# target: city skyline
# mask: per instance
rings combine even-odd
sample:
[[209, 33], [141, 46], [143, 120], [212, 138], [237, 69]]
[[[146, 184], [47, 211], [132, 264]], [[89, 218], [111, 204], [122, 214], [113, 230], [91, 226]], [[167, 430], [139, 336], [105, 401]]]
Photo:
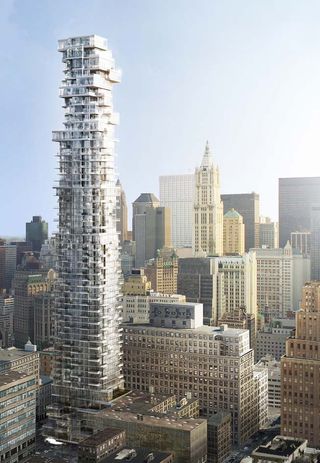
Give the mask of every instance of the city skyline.
[[0, 234], [0, 460], [9, 463], [64, 461], [71, 463], [104, 463], [118, 461], [173, 463], [233, 463], [267, 461], [320, 462], [320, 397], [318, 393], [320, 376], [320, 176], [318, 167], [320, 104], [318, 56], [320, 52], [320, 5], [315, 1], [277, 0], [200, 0], [197, 5], [188, 0], [92, 0], [91, 4], [82, 0], [40, 0], [3, 0], [0, 10], [3, 103], [1, 192], [4, 198]]
[[11, 198], [4, 205], [3, 215], [7, 218], [1, 230], [4, 235], [23, 235], [24, 224], [32, 215], [40, 215], [49, 222], [49, 233], [55, 232], [56, 205], [53, 188], [56, 149], [49, 135], [52, 127], [61, 127], [61, 111], [56, 106], [56, 86], [62, 68], [54, 54], [58, 37], [95, 33], [106, 36], [125, 75], [121, 93], [115, 95], [115, 101], [122, 117], [121, 128], [116, 134], [121, 140], [117, 148], [119, 155], [117, 170], [127, 196], [129, 206], [142, 191], [158, 194], [158, 176], [193, 173], [201, 158], [205, 140], [209, 139], [215, 161], [219, 164], [222, 181], [221, 193], [260, 193], [261, 213], [277, 220], [277, 177], [312, 176], [317, 165], [316, 158], [320, 145], [317, 136], [320, 100], [317, 89], [320, 72], [317, 57], [319, 3], [311, 1], [306, 6], [295, 0], [277, 3], [247, 1], [245, 7], [234, 1], [221, 4], [204, 1], [196, 8], [189, 1], [165, 2], [160, 4], [143, 1], [133, 6], [127, 3], [93, 1], [88, 12], [86, 2], [71, 2], [63, 7], [65, 19], [61, 21], [62, 2], [31, 4], [8, 1], [2, 2], [1, 26], [3, 70], [1, 81], [6, 90], [3, 100], [3, 111], [7, 116], [1, 125], [3, 146], [1, 158], [4, 175], [1, 191]]

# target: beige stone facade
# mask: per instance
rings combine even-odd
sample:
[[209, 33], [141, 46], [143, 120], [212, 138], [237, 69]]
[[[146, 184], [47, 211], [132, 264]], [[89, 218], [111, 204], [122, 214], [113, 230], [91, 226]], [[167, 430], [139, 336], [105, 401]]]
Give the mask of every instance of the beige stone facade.
[[245, 251], [245, 226], [243, 222], [243, 218], [236, 210], [232, 209], [224, 214], [223, 223], [223, 251], [225, 255], [232, 254], [238, 254], [243, 255]]
[[307, 439], [310, 445], [314, 447], [320, 447], [320, 397], [319, 393], [320, 375], [320, 306], [319, 302], [320, 290], [320, 281], [313, 281], [306, 284], [303, 289], [302, 308], [296, 315], [296, 333], [294, 338], [289, 338], [286, 343], [286, 354], [281, 360], [282, 401], [281, 414], [281, 431], [285, 435]]
[[213, 160], [210, 151], [208, 143], [207, 143], [201, 165], [195, 172], [195, 189], [193, 215], [194, 216], [193, 225], [193, 239], [192, 248], [195, 256], [218, 255], [223, 255], [223, 204], [220, 197], [220, 179], [218, 167], [213, 164]]
[[22, 348], [29, 339], [34, 343], [34, 311], [33, 306], [35, 296], [48, 291], [51, 286], [51, 283], [47, 277], [47, 272], [36, 270], [38, 271], [18, 270], [15, 275], [13, 285], [15, 293], [14, 302], [14, 328], [15, 346]]
[[177, 294], [178, 263], [178, 258], [176, 254], [171, 250], [169, 251], [163, 250], [158, 252], [158, 256], [154, 259], [150, 260], [145, 267], [145, 274], [151, 283], [152, 290], [164, 294]]
[[249, 332], [245, 330], [228, 329], [227, 327], [217, 328], [206, 326], [196, 329], [171, 329], [157, 328], [150, 326], [130, 326], [124, 326], [123, 346], [124, 350], [124, 375], [126, 388], [148, 391], [151, 386], [155, 393], [174, 394], [181, 398], [190, 393], [192, 397], [199, 400], [201, 411], [204, 416], [209, 416], [213, 413], [220, 411], [230, 411], [232, 419], [232, 434], [234, 443], [244, 443], [259, 427], [259, 415], [257, 411], [257, 386], [255, 381], [253, 368], [254, 364], [253, 353], [249, 346]]
[[133, 269], [131, 275], [129, 275], [123, 285], [122, 290], [122, 295], [129, 295], [133, 296], [138, 295], [147, 295], [151, 289], [151, 283], [148, 279], [144, 272], [144, 269]]
[[159, 394], [137, 391], [132, 391], [110, 402], [110, 407], [91, 413], [84, 409], [79, 419], [85, 423], [87, 427], [95, 429], [114, 428], [126, 430], [126, 444], [129, 448], [144, 447], [151, 448], [156, 451], [164, 451], [174, 454], [174, 463], [205, 463], [207, 459], [207, 420], [199, 418], [199, 402], [185, 397], [180, 400], [174, 395], [166, 396]]

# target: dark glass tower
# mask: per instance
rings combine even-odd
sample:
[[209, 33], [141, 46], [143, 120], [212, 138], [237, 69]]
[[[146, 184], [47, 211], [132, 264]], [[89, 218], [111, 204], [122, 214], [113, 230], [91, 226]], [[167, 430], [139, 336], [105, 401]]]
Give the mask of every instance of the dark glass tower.
[[311, 207], [314, 205], [320, 205], [320, 177], [300, 177], [296, 178], [279, 178], [279, 241], [280, 247], [284, 247], [287, 241], [290, 240], [290, 236], [292, 232], [301, 232], [310, 231], [311, 227]]
[[48, 239], [48, 223], [43, 220], [41, 216], [33, 216], [32, 221], [26, 223], [26, 241], [31, 243], [33, 251], [40, 252], [42, 244]]

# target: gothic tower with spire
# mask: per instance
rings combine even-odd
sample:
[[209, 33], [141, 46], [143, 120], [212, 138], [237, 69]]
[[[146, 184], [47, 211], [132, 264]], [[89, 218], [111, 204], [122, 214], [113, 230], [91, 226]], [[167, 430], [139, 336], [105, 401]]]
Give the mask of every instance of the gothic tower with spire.
[[193, 252], [195, 256], [202, 256], [223, 255], [223, 204], [220, 197], [220, 184], [219, 171], [218, 167], [214, 165], [208, 142], [207, 141], [201, 165], [200, 167], [195, 169], [195, 186], [193, 224]]

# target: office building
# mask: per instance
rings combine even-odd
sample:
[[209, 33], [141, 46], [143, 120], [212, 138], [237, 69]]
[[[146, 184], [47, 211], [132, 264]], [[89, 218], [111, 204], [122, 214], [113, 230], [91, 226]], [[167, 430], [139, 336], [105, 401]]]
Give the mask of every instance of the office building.
[[289, 337], [294, 335], [295, 325], [295, 318], [279, 319], [270, 317], [269, 321], [257, 332], [256, 339], [256, 352], [255, 350], [256, 361], [266, 357], [269, 355], [273, 358], [279, 361], [285, 353], [285, 347], [286, 341]]
[[194, 174], [185, 174], [183, 175], [177, 175], [159, 176], [160, 197], [160, 206], [169, 208], [171, 212], [171, 221], [172, 245], [176, 248], [192, 247], [193, 210], [194, 196]]
[[272, 222], [269, 217], [260, 217], [259, 232], [259, 247], [264, 247], [273, 249], [274, 248], [279, 248], [279, 228], [277, 222]]
[[127, 295], [135, 296], [136, 295], [148, 295], [151, 290], [151, 283], [146, 276], [143, 268], [141, 269], [133, 269], [130, 275], [127, 276], [123, 284], [122, 289], [122, 293], [124, 296]]
[[139, 197], [132, 203], [132, 238], [130, 238], [134, 241], [136, 240], [135, 233], [135, 219], [136, 215], [142, 215], [146, 214], [146, 210], [150, 207], [155, 208], [160, 207], [160, 202], [158, 198], [152, 193], [141, 193]]
[[263, 312], [267, 307], [270, 314], [276, 317], [286, 318], [288, 312], [292, 311], [293, 307], [293, 267], [292, 248], [288, 241], [284, 249], [280, 248], [276, 249], [261, 249], [257, 248], [252, 250], [256, 253], [257, 269], [257, 300], [259, 311]]
[[53, 402], [48, 412], [50, 419], [45, 429], [45, 433], [65, 441], [79, 441], [82, 437], [81, 421], [78, 417], [78, 410], [99, 407], [113, 397], [114, 391], [122, 388], [121, 361], [120, 323], [121, 311], [119, 306], [120, 286], [120, 270], [118, 238], [116, 228], [116, 182], [114, 168], [114, 127], [118, 121], [118, 115], [113, 112], [112, 99], [112, 86], [120, 80], [120, 73], [115, 67], [111, 52], [104, 38], [94, 35], [59, 40], [59, 47], [64, 65], [64, 76], [60, 90], [65, 114], [64, 130], [53, 132], [53, 140], [59, 143], [59, 180], [57, 190], [59, 208], [57, 241], [58, 271], [59, 277], [55, 286], [55, 311], [57, 318], [57, 327], [54, 347], [56, 351], [54, 374]]
[[146, 295], [123, 295], [122, 300], [122, 321], [131, 323], [136, 324], [140, 324], [149, 323], [150, 319], [150, 304], [157, 303], [165, 304], [167, 305], [185, 303], [186, 299], [184, 295], [167, 295], [151, 291]]
[[285, 318], [289, 312], [299, 310], [301, 298], [301, 291], [306, 281], [310, 280], [310, 256], [302, 254], [292, 248], [289, 241], [284, 249], [257, 248], [252, 250], [256, 253], [257, 267], [257, 296], [259, 311], [262, 313], [266, 312], [273, 316]]
[[228, 456], [231, 451], [231, 414], [222, 411], [212, 415], [208, 418], [207, 427], [208, 433], [207, 460], [208, 463], [222, 463]]
[[149, 323], [150, 317], [150, 303], [163, 303], [170, 304], [187, 302], [185, 296], [174, 294], [172, 295], [155, 292], [151, 290], [151, 282], [149, 281], [144, 273], [144, 269], [134, 269], [129, 277], [128, 276], [122, 287], [122, 318], [123, 322], [138, 323]]
[[135, 446], [134, 448], [124, 448], [114, 454], [107, 457], [103, 461], [103, 463], [119, 463], [119, 461], [130, 461], [133, 463], [138, 463], [142, 462], [147, 463], [171, 463], [176, 460], [171, 452], [163, 452], [155, 451], [149, 448], [140, 448]]
[[224, 276], [219, 270], [218, 263], [216, 259], [208, 257], [198, 258], [195, 257], [179, 259], [178, 268], [178, 278], [177, 289], [179, 294], [185, 295], [188, 302], [198, 302], [203, 304], [203, 311], [204, 323], [210, 325], [214, 325], [225, 311]]
[[[42, 269], [42, 265], [39, 258], [38, 253], [34, 253], [33, 251], [29, 252], [26, 252], [22, 257], [22, 261], [20, 267], [19, 265], [19, 270], [23, 270], [32, 271], [36, 270], [39, 271]], [[42, 271], [45, 271], [44, 267]]]
[[307, 447], [307, 440], [295, 438], [291, 438], [286, 436], [276, 436], [273, 440], [264, 445], [261, 445], [254, 450], [251, 454], [250, 462], [255, 463], [262, 463], [266, 462], [283, 463], [300, 462], [309, 463], [318, 461], [320, 451], [315, 449], [311, 449]]
[[164, 294], [177, 294], [178, 264], [178, 258], [175, 252], [171, 248], [167, 249], [163, 249], [158, 251], [156, 257], [146, 262], [145, 269], [145, 273], [148, 279], [151, 283], [151, 288], [156, 292]]
[[238, 212], [232, 209], [224, 214], [223, 223], [223, 249], [224, 255], [233, 254], [238, 254], [242, 255], [245, 251], [245, 227], [243, 223], [243, 218]]
[[170, 209], [163, 207], [147, 207], [145, 213], [135, 215], [135, 232], [136, 252], [135, 263], [136, 267], [143, 267], [146, 261], [156, 257], [158, 250], [160, 250], [164, 247], [171, 247], [171, 220]]
[[311, 277], [311, 271], [310, 254], [303, 254], [299, 251], [293, 248], [292, 253], [292, 304], [293, 302], [292, 310], [295, 311], [299, 310], [301, 306], [302, 289], [306, 282], [310, 281]]
[[255, 366], [257, 369], [260, 368], [267, 369], [268, 373], [268, 407], [274, 411], [276, 410], [280, 412], [281, 402], [281, 374], [280, 361], [275, 360], [270, 354], [266, 356], [261, 358]]
[[32, 221], [26, 223], [26, 241], [31, 243], [33, 252], [40, 252], [42, 244], [48, 239], [48, 223], [43, 220], [41, 216], [33, 216]]
[[128, 239], [127, 233], [128, 231], [128, 213], [126, 197], [125, 193], [119, 179], [118, 179], [116, 183], [116, 220], [117, 230], [119, 237], [120, 244], [121, 244]]
[[293, 249], [294, 250], [298, 250], [301, 254], [309, 256], [310, 255], [311, 241], [311, 232], [309, 231], [302, 232], [304, 231], [299, 232], [295, 231], [297, 232], [291, 232], [290, 237], [290, 243]]
[[[310, 251], [311, 273], [311, 280], [320, 280], [320, 206], [311, 206], [311, 236]], [[320, 196], [319, 201], [320, 203]]]
[[242, 194], [222, 194], [221, 199], [223, 203], [224, 212], [226, 212], [233, 208], [242, 216], [245, 227], [245, 251], [248, 252], [250, 248], [259, 247], [259, 231], [260, 203], [259, 194], [252, 192], [254, 193]]
[[0, 373], [0, 421], [1, 425], [0, 440], [0, 461], [8, 463], [14, 463], [18, 461], [22, 463], [26, 462], [28, 457], [34, 453], [35, 449], [36, 425], [36, 393], [37, 383], [36, 378], [32, 375], [15, 371], [7, 371]]
[[4, 243], [0, 245], [0, 291], [4, 289], [8, 292], [12, 289], [12, 281], [13, 280], [16, 268], [17, 254], [17, 250], [16, 245], [8, 244]]
[[26, 241], [10, 241], [10, 245], [15, 245], [16, 247], [16, 267], [17, 267], [22, 264], [22, 259], [25, 253], [30, 252], [32, 252], [32, 244]]
[[150, 302], [150, 324], [155, 327], [192, 329], [201, 327], [203, 324], [203, 307], [201, 303], [179, 302], [173, 303], [159, 302]]
[[319, 393], [320, 369], [320, 281], [310, 281], [304, 286], [302, 299], [301, 310], [296, 313], [296, 329], [295, 336], [290, 338], [286, 342], [286, 353], [281, 359], [281, 431], [283, 435], [307, 439], [310, 445], [314, 447], [320, 447], [320, 400]]
[[135, 262], [136, 246], [135, 241], [127, 240], [126, 240], [122, 243], [120, 259], [121, 259], [121, 268], [123, 276], [125, 277], [130, 274], [133, 268], [135, 268]]
[[287, 241], [290, 240], [290, 236], [292, 232], [303, 232], [310, 231], [311, 227], [311, 206], [315, 205], [319, 203], [320, 193], [320, 177], [299, 177], [297, 178], [279, 178], [279, 241], [280, 247], [284, 247]]
[[223, 205], [220, 196], [220, 176], [218, 167], [214, 165], [208, 142], [207, 142], [200, 167], [195, 170], [195, 187], [193, 211], [193, 240], [192, 245], [194, 256], [198, 257], [218, 255], [223, 255]]
[[257, 267], [256, 256], [254, 252], [244, 253], [244, 256], [225, 256], [215, 258], [218, 266], [219, 272], [223, 274], [225, 305], [225, 312], [229, 313], [233, 313], [241, 308], [245, 309], [247, 313], [253, 315], [256, 321], [257, 319]]
[[22, 348], [29, 339], [34, 343], [34, 301], [36, 296], [48, 292], [52, 286], [52, 273], [39, 270], [25, 270], [17, 270], [15, 274], [13, 285], [15, 295], [14, 300], [14, 330], [15, 346]]
[[89, 413], [84, 410], [80, 417], [88, 428], [99, 429], [110, 428], [123, 429], [126, 434], [126, 447], [131, 448], [151, 448], [156, 452], [168, 452], [174, 454], [174, 463], [205, 463], [207, 455], [207, 420], [199, 418], [199, 401], [182, 397], [178, 397], [174, 394], [168, 395], [137, 391], [132, 391], [127, 394], [113, 400], [109, 407]]
[[39, 259], [40, 263], [43, 268], [48, 270], [57, 268], [57, 263], [56, 242], [55, 237], [50, 237], [49, 239], [44, 242], [41, 248]]
[[55, 362], [55, 359], [57, 355], [57, 351], [54, 350], [54, 347], [48, 347], [39, 352], [40, 370], [40, 374], [45, 376], [52, 377], [53, 375], [53, 366]]
[[52, 402], [52, 378], [48, 376], [41, 375], [39, 379], [37, 394], [36, 409], [36, 421], [41, 422], [47, 418], [47, 408]]
[[218, 326], [226, 324], [228, 327], [238, 329], [245, 329], [249, 330], [250, 338], [250, 346], [255, 352], [256, 348], [256, 324], [257, 326], [256, 320], [254, 314], [247, 313], [245, 306], [238, 309], [236, 309], [230, 312], [225, 312], [222, 316], [218, 321]]
[[14, 347], [11, 347], [7, 349], [0, 349], [0, 374], [9, 370], [21, 372], [30, 375], [34, 376], [38, 383], [39, 377], [39, 354], [36, 349], [36, 346], [32, 345], [29, 340], [24, 347], [24, 349], [18, 349]]
[[[219, 328], [206, 326], [192, 329], [185, 329], [156, 327], [154, 321], [152, 325], [124, 325], [124, 373], [126, 388], [147, 391], [151, 387], [155, 393], [175, 394], [179, 397], [184, 397], [187, 393], [191, 393], [194, 399], [198, 399], [201, 411], [204, 416], [209, 416], [222, 410], [230, 412], [232, 419], [232, 436], [234, 444], [240, 444], [247, 441], [259, 428], [259, 422], [260, 412], [256, 409], [268, 398], [258, 397], [259, 392], [254, 375], [254, 366], [253, 351], [250, 347], [249, 332], [245, 330], [230, 329], [225, 324]], [[170, 313], [169, 320], [175, 321], [178, 315]]]
[[54, 303], [54, 292], [53, 287], [49, 287], [47, 292], [41, 294], [35, 295], [33, 302], [34, 330], [34, 342], [38, 347], [39, 351], [53, 345], [55, 330]]
[[105, 462], [105, 458], [112, 454], [114, 454], [126, 445], [126, 434], [124, 430], [118, 429], [106, 428], [88, 437], [79, 443], [78, 452], [78, 463], [98, 463], [101, 461]]
[[255, 411], [256, 421], [258, 429], [265, 429], [267, 424], [268, 418], [268, 375], [267, 368], [263, 367], [257, 367], [255, 364], [253, 368], [254, 390], [254, 395]]
[[13, 322], [14, 302], [14, 298], [10, 296], [5, 295], [0, 295], [0, 348], [7, 348], [12, 346], [14, 338], [13, 337]]

